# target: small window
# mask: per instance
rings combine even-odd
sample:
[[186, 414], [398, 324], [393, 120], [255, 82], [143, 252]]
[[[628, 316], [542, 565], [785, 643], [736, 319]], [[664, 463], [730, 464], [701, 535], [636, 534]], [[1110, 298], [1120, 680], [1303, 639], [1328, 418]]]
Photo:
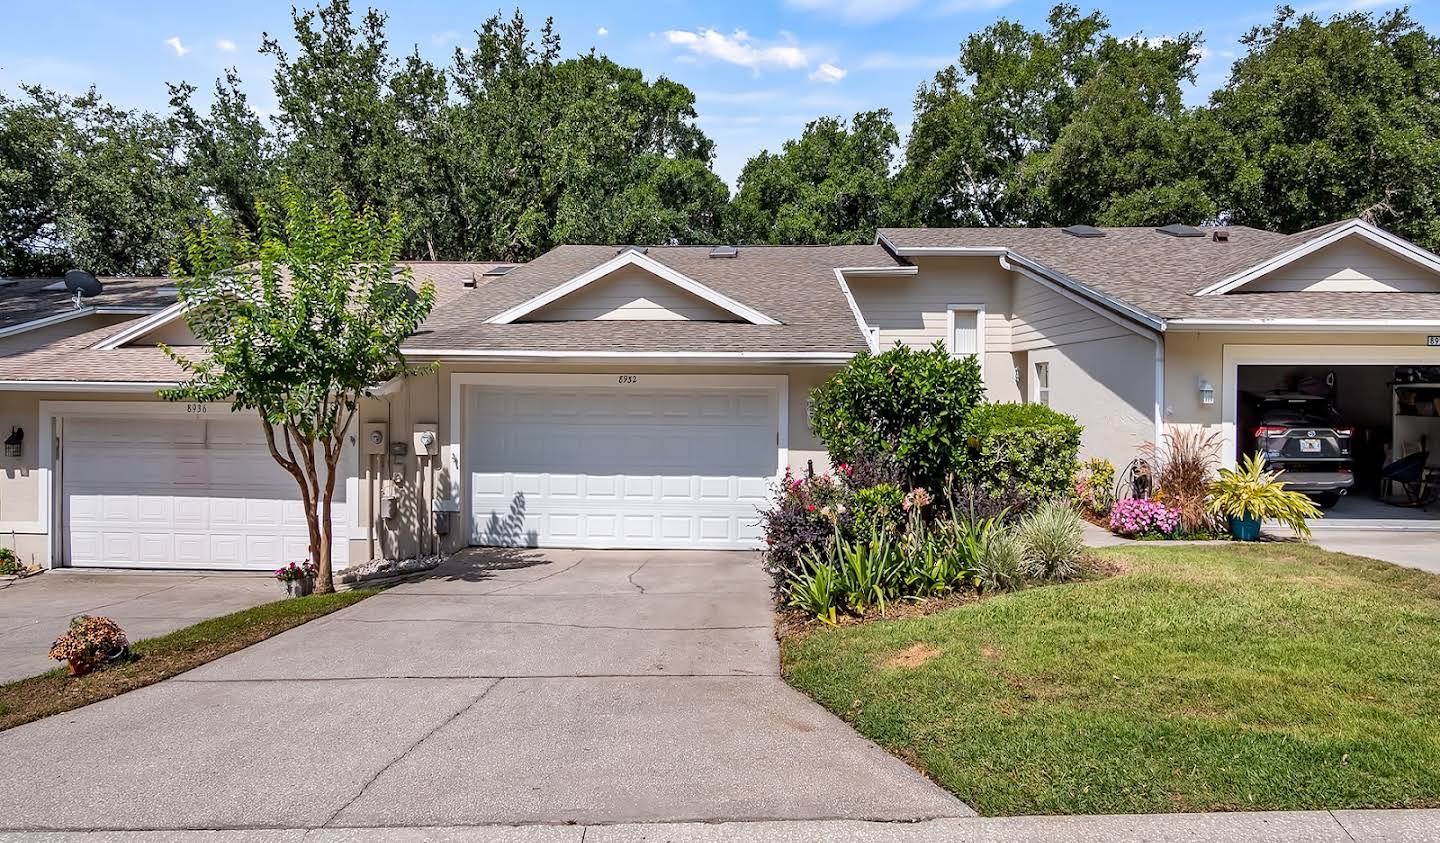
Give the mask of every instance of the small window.
[[1049, 371], [1049, 362], [1036, 362], [1034, 366], [1035, 372], [1035, 403], [1050, 406]]
[[953, 356], [958, 357], [983, 355], [983, 337], [984, 311], [979, 305], [950, 305], [948, 309], [949, 313], [949, 334], [947, 343]]

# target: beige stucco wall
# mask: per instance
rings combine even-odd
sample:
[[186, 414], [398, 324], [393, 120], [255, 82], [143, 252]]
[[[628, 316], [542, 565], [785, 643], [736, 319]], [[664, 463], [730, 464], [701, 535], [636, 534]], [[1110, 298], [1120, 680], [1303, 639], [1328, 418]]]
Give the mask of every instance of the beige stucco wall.
[[1139, 446], [1154, 439], [1155, 342], [1145, 337], [1128, 332], [1123, 336], [1057, 345], [1030, 350], [1027, 354], [1029, 364], [1049, 362], [1050, 407], [1075, 417], [1084, 428], [1081, 457], [1105, 457], [1122, 467], [1135, 457]]
[[1014, 276], [993, 257], [915, 258], [919, 270], [916, 276], [847, 278], [847, 283], [868, 326], [879, 329], [879, 346], [882, 351], [898, 343], [927, 348], [939, 340], [948, 344], [948, 309], [950, 305], [983, 305], [985, 310], [983, 374], [988, 398], [995, 401], [1020, 401], [1022, 397], [1017, 381], [1017, 364], [1012, 355], [1011, 326]]
[[1440, 284], [1432, 272], [1356, 237], [1352, 236], [1299, 259], [1245, 285], [1243, 289], [1249, 291], [1303, 291], [1434, 292], [1440, 289]]

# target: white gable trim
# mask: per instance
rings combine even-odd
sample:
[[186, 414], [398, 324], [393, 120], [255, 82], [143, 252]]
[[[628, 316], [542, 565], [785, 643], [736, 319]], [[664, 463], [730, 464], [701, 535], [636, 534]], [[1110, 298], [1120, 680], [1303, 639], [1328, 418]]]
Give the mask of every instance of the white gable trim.
[[859, 277], [882, 277], [913, 276], [918, 274], [918, 266], [887, 266], [885, 267], [841, 267], [834, 270], [835, 277], [862, 334], [872, 354], [879, 354], [879, 330], [869, 326], [846, 280], [847, 275]]
[[59, 312], [0, 329], [0, 337], [10, 336], [84, 317], [100, 315], [143, 315], [155, 313], [154, 308], [134, 306], [93, 307], [87, 306]]
[[117, 333], [92, 346], [96, 350], [112, 350], [120, 348], [154, 329], [170, 323], [183, 315], [187, 307], [186, 302], [177, 302], [162, 310], [136, 322]]
[[1331, 231], [1198, 291], [1194, 295], [1221, 295], [1232, 291], [1293, 262], [1349, 237], [1358, 237], [1394, 255], [1440, 275], [1440, 256], [1393, 234], [1359, 219], [1353, 219]]
[[760, 325], [779, 325], [779, 322], [691, 278], [636, 250], [626, 250], [617, 256], [566, 282], [503, 312], [486, 321], [490, 324], [510, 324], [529, 314], [627, 266], [636, 266], [753, 324]]

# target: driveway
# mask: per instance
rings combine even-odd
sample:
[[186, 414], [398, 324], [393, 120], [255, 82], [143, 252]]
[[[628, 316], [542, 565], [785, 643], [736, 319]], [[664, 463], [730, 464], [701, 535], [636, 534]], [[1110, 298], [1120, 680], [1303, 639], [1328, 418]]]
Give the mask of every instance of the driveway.
[[59, 665], [46, 657], [52, 641], [64, 631], [72, 617], [82, 614], [102, 614], [116, 619], [132, 641], [159, 635], [203, 620], [275, 600], [282, 596], [271, 579], [252, 575], [166, 573], [79, 573], [66, 570], [25, 578], [0, 589], [0, 684], [42, 673]]
[[0, 792], [0, 826], [14, 829], [261, 828], [443, 826], [491, 823], [592, 823], [832, 818], [902, 820], [971, 815], [972, 811], [781, 681], [766, 578], [751, 554], [650, 552], [469, 552], [457, 556], [427, 579], [397, 588], [171, 680], [90, 707], [0, 733], [8, 780]]

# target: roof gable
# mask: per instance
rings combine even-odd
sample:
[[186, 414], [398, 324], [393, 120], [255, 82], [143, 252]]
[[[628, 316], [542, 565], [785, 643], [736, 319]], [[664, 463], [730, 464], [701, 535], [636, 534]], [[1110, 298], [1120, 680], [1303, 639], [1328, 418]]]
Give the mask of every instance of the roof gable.
[[619, 269], [596, 281], [524, 316], [517, 322], [564, 321], [675, 321], [730, 322], [742, 321], [736, 314], [652, 274], [647, 270], [633, 266]]
[[622, 251], [614, 257], [490, 318], [487, 323], [503, 325], [517, 322], [532, 314], [628, 267], [637, 267], [659, 281], [667, 282], [692, 296], [730, 314], [738, 320], [756, 325], [779, 325], [778, 321], [658, 261], [637, 249], [631, 248]]
[[1197, 291], [1196, 296], [1207, 296], [1254, 292], [1440, 292], [1440, 256], [1359, 219], [1354, 219], [1334, 226], [1256, 264], [1249, 266]]

